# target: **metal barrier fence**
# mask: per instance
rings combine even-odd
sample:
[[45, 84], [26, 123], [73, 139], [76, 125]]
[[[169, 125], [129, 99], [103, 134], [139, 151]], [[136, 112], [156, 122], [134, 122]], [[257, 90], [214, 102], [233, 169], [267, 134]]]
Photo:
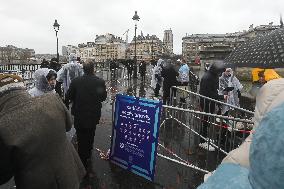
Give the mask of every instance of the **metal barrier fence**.
[[[15, 74], [20, 76], [24, 79], [25, 83], [29, 89], [30, 88], [33, 87], [34, 76], [34, 72], [38, 69], [40, 68], [40, 64], [27, 65], [23, 64], [12, 64], [8, 65], [0, 65], [0, 73], [6, 73]], [[110, 70], [107, 66], [102, 66], [102, 64], [95, 64], [96, 75], [102, 78], [107, 81], [116, 80], [121, 80], [127, 78], [127, 71], [126, 69], [121, 67]], [[63, 63], [62, 66], [64, 65]]]
[[[172, 87], [171, 92], [171, 98], [168, 103], [168, 105], [163, 105], [163, 110], [162, 123], [160, 127], [160, 131], [159, 156], [171, 161], [194, 169], [203, 173], [207, 173], [214, 170], [220, 163], [223, 158], [232, 150], [240, 145], [250, 133], [254, 122], [249, 118], [253, 117], [254, 112], [203, 96], [197, 93], [185, 89], [181, 87]], [[223, 107], [227, 107], [229, 109], [229, 113], [225, 115], [217, 115], [218, 109]]]
[[[173, 86], [171, 89], [171, 97], [168, 102], [169, 105], [175, 106], [192, 109], [192, 110], [201, 111], [213, 114], [218, 114], [244, 118], [249, 119], [254, 116], [254, 112], [233, 105], [220, 101], [201, 95], [195, 92], [190, 91], [188, 86]], [[229, 111], [224, 112], [224, 109]]]
[[[159, 156], [173, 162], [178, 163], [202, 172], [203, 173], [207, 173], [214, 170], [220, 163], [223, 158], [232, 150], [238, 146], [243, 142], [250, 132], [250, 126], [253, 124], [251, 120], [237, 118], [213, 114], [183, 108], [164, 105], [163, 108], [163, 120], [160, 127], [159, 142]], [[236, 128], [239, 123], [245, 126], [242, 130]], [[202, 134], [202, 133], [205, 128], [207, 131], [207, 137]]]

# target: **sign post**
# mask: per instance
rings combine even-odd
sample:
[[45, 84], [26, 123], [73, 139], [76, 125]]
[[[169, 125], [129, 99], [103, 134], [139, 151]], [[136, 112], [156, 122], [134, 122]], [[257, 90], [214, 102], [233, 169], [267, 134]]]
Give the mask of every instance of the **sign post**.
[[151, 181], [154, 180], [156, 157], [160, 122], [160, 114], [162, 106], [162, 102], [143, 98], [139, 98], [120, 94], [116, 94], [116, 99], [114, 115], [114, 125], [112, 135], [110, 158], [111, 162], [119, 166]]

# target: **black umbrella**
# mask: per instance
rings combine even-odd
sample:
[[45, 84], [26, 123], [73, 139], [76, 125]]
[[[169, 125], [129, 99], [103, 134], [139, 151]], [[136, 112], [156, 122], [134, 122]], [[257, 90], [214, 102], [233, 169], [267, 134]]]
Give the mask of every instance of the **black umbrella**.
[[249, 40], [245, 42], [238, 47], [225, 59], [225, 63], [226, 67], [248, 67], [271, 68], [277, 68], [284, 67], [284, 28], [280, 28], [269, 33]]

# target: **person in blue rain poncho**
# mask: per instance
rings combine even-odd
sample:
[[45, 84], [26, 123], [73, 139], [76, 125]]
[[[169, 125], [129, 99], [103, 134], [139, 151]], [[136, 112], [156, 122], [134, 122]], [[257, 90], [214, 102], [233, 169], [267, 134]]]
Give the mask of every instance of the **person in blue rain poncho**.
[[[269, 100], [269, 106], [262, 110], [263, 116], [258, 126], [253, 133], [252, 140], [249, 150], [249, 167], [237, 163], [227, 162], [222, 163], [208, 179], [205, 183], [198, 187], [198, 189], [271, 189], [280, 189], [284, 188], [284, 147], [283, 149], [284, 141], [284, 110], [283, 95], [283, 89], [279, 94], [283, 97], [279, 100], [279, 95], [274, 98]], [[284, 84], [284, 79], [279, 79], [267, 83], [261, 90], [259, 96], [262, 93], [266, 93], [269, 89], [272, 90], [278, 87], [280, 83]]]

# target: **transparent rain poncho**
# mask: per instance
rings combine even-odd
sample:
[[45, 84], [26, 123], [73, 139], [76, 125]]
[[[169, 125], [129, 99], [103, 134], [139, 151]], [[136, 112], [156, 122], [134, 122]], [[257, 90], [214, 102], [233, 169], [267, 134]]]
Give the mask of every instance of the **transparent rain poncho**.
[[58, 77], [57, 76], [57, 81], [62, 82], [63, 82], [64, 95], [65, 94], [66, 94], [68, 90], [72, 80], [77, 77], [81, 76], [84, 74], [83, 69], [81, 64], [77, 63], [76, 57], [75, 54], [71, 53], [69, 57], [69, 63], [63, 66], [57, 73]]
[[51, 69], [46, 68], [42, 68], [37, 70], [36, 69], [34, 76], [34, 80], [35, 86], [27, 92], [33, 97], [40, 96], [46, 93], [55, 93], [54, 87], [49, 84], [47, 78], [48, 73], [56, 75], [56, 71], [55, 71]]

